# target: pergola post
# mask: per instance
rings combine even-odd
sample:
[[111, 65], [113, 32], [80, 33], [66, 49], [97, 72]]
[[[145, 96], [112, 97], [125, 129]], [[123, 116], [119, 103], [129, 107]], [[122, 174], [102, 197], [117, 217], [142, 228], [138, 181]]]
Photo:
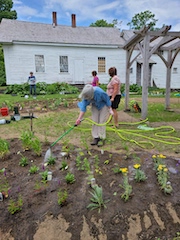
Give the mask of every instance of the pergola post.
[[171, 83], [170, 85], [171, 81], [171, 64], [170, 64], [172, 56], [172, 52], [170, 49], [168, 52], [168, 59], [167, 63], [168, 62], [167, 66], [166, 81], [166, 91], [165, 104], [165, 108], [166, 110], [170, 108], [170, 87]]
[[129, 85], [130, 87], [129, 80], [130, 71], [129, 66], [129, 50], [127, 50], [126, 53], [126, 77], [125, 92], [125, 110], [128, 110], [129, 108]]
[[141, 116], [142, 120], [146, 119], [147, 115], [148, 97], [148, 88], [149, 72], [149, 45], [150, 37], [147, 33], [144, 38], [144, 42], [143, 57], [143, 78], [142, 95], [142, 109]]

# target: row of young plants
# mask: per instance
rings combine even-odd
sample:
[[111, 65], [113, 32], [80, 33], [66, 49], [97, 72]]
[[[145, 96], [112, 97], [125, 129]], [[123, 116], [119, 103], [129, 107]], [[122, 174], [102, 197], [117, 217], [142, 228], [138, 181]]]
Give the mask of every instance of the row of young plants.
[[[87, 207], [91, 209], [99, 208], [99, 212], [102, 207], [106, 207], [106, 202], [109, 202], [103, 200], [103, 192], [102, 187], [99, 186], [94, 182], [95, 178], [95, 174], [101, 175], [103, 174], [101, 168], [99, 167], [100, 161], [98, 155], [92, 156], [91, 152], [88, 150], [89, 157], [85, 156], [84, 151], [79, 151], [76, 160], [76, 166], [79, 171], [86, 171], [88, 176], [87, 179], [88, 184], [90, 184], [93, 189], [93, 191], [89, 193], [93, 196], [90, 199], [91, 202]], [[154, 164], [154, 169], [156, 170], [157, 178], [159, 184], [161, 189], [164, 193], [169, 194], [172, 192], [172, 187], [169, 178], [168, 170], [167, 166], [163, 163], [164, 155], [161, 154], [156, 156], [154, 155], [152, 156]], [[126, 202], [132, 197], [132, 187], [129, 182], [128, 171], [128, 167], [122, 167], [118, 165], [111, 169], [115, 174], [122, 173], [123, 178], [122, 183], [118, 185], [124, 190], [120, 197]], [[33, 150], [39, 157], [41, 154], [41, 145], [39, 140], [34, 134], [29, 131], [24, 131], [21, 135], [22, 146], [24, 150]], [[42, 170], [39, 174], [41, 175], [41, 181], [35, 183], [35, 189], [37, 190], [41, 188], [43, 184], [45, 188], [48, 180], [48, 175], [49, 171], [46, 167], [49, 165], [53, 165], [56, 163], [56, 159], [51, 156], [48, 160], [47, 164], [42, 166]], [[134, 180], [137, 182], [141, 182], [146, 180], [147, 178], [139, 163], [135, 163], [133, 166], [134, 170]], [[4, 168], [2, 171], [4, 178], [1, 178], [0, 187], [0, 192], [2, 192], [5, 198], [7, 198], [10, 187], [7, 181], [6, 175], [6, 171]], [[22, 198], [20, 195], [16, 203], [11, 200], [9, 210], [13, 215], [17, 211], [21, 210], [22, 206]], [[59, 189], [58, 194], [58, 204], [61, 205], [65, 204], [68, 197], [68, 193], [67, 189]], [[65, 141], [62, 149], [66, 158], [70, 158], [70, 153], [72, 149], [70, 145]], [[28, 160], [21, 152], [17, 152], [21, 157], [19, 163], [20, 166], [24, 167], [28, 165]], [[67, 175], [65, 177], [66, 182], [71, 184], [75, 182], [75, 175], [68, 171]], [[5, 155], [7, 148], [9, 152], [7, 141], [1, 139], [2, 146], [5, 146], [6, 149], [0, 148], [1, 157]], [[33, 164], [29, 170], [29, 174], [34, 174], [38, 172], [39, 168]], [[60, 170], [68, 170], [68, 163], [64, 160], [61, 165]], [[112, 154], [109, 154], [109, 158], [103, 164], [108, 164], [111, 162]]]

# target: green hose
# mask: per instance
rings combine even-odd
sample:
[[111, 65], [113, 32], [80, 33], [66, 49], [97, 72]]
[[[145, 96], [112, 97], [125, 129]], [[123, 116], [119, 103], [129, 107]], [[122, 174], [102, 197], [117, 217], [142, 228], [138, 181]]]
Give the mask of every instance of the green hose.
[[[146, 125], [141, 125], [142, 123], [143, 124], [149, 120], [147, 119], [143, 120], [143, 121], [132, 123], [123, 122], [119, 122], [119, 125], [125, 125], [132, 126], [139, 125], [137, 129], [125, 129], [119, 128], [121, 129], [114, 128], [111, 126], [109, 124], [112, 118], [112, 116], [110, 116], [106, 123], [101, 124], [97, 124], [97, 123], [88, 118], [84, 118], [84, 122], [85, 122], [90, 125], [94, 124], [100, 126], [105, 126], [106, 124], [106, 128], [107, 132], [112, 132], [118, 135], [122, 140], [130, 142], [135, 144], [142, 148], [147, 148], [148, 145], [151, 149], [155, 147], [153, 143], [153, 142], [157, 142], [170, 145], [180, 145], [180, 138], [171, 136], [168, 135], [176, 131], [175, 130], [172, 126], [163, 126], [154, 128], [146, 127]], [[89, 128], [79, 128], [75, 130], [86, 131], [91, 131], [91, 127]], [[154, 133], [154, 137], [147, 136], [147, 132], [148, 134], [149, 132]], [[142, 138], [144, 140], [140, 141], [134, 140], [138, 138]]]

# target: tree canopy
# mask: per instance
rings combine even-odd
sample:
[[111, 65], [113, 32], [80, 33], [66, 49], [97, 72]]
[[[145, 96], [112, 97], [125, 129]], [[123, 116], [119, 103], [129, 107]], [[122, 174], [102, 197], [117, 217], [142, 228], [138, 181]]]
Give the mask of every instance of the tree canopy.
[[0, 20], [1, 22], [2, 18], [13, 19], [17, 19], [17, 12], [14, 10], [12, 10], [13, 6], [13, 1], [11, 0], [0, 0]]
[[106, 20], [102, 19], [101, 20], [97, 20], [95, 23], [91, 23], [90, 26], [91, 27], [115, 27], [117, 23], [117, 19], [115, 19], [111, 22], [113, 23], [108, 23]]
[[155, 19], [155, 14], [152, 13], [148, 10], [146, 10], [146, 11], [138, 13], [139, 14], [135, 14], [135, 15], [132, 19], [127, 25], [130, 26], [131, 29], [135, 29], [138, 30], [144, 27], [145, 26], [149, 25], [150, 26], [150, 30], [154, 30], [154, 26], [155, 26], [157, 21], [159, 20], [157, 19]]

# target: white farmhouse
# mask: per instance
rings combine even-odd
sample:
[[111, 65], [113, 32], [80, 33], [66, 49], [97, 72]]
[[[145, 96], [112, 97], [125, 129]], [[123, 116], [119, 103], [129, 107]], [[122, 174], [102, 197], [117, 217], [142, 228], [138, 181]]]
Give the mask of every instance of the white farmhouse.
[[[93, 70], [97, 71], [101, 83], [108, 83], [109, 79], [108, 70], [110, 67], [115, 66], [122, 83], [126, 83], [126, 50], [122, 48], [130, 38], [134, 35], [133, 31], [127, 30], [120, 31], [116, 28], [98, 27], [76, 27], [76, 16], [72, 14], [72, 26], [57, 25], [56, 12], [53, 12], [53, 19], [52, 24], [44, 24], [6, 19], [2, 19], [0, 26], [0, 42], [3, 47], [5, 63], [6, 77], [6, 81], [7, 85], [16, 84], [21, 84], [26, 82], [30, 71], [34, 72], [38, 82], [45, 82], [49, 84], [56, 82], [64, 82], [72, 84], [83, 84], [91, 82], [92, 78], [91, 73]], [[148, 86], [156, 85], [157, 87], [166, 88], [166, 68], [164, 63], [157, 55], [153, 54], [149, 61], [149, 79]], [[142, 85], [142, 59], [140, 55], [133, 63], [130, 68], [130, 77], [129, 75], [130, 84], [137, 84]], [[180, 88], [180, 54], [178, 54], [173, 64], [171, 80], [171, 88]], [[139, 49], [133, 51], [132, 57], [137, 55]], [[167, 55], [166, 50], [161, 54]]]

